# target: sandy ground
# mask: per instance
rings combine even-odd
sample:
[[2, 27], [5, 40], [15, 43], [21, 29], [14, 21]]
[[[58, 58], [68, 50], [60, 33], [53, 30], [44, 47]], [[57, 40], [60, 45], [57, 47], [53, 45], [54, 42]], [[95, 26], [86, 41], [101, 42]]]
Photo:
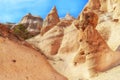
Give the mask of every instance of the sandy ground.
[[84, 64], [80, 66], [77, 68], [74, 67], [73, 69], [73, 66], [68, 67], [68, 65], [64, 65], [65, 63], [61, 61], [57, 61], [53, 62], [50, 61], [50, 62], [55, 69], [60, 73], [61, 73], [65, 76], [67, 76], [68, 80], [119, 80], [120, 76], [120, 66], [115, 67], [107, 71], [99, 73], [96, 73], [95, 76], [90, 78], [89, 75], [87, 68]]
[[118, 67], [115, 67], [105, 72], [98, 74], [99, 75], [95, 77], [90, 79], [91, 80], [119, 80], [120, 76], [120, 66], [116, 66]]

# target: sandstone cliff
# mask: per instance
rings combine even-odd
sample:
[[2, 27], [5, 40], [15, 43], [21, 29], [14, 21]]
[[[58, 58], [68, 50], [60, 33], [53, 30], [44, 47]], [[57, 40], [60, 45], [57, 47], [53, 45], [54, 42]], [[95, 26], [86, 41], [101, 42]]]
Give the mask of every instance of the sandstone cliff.
[[57, 11], [56, 7], [54, 6], [50, 12], [45, 19], [43, 23], [43, 28], [42, 26], [41, 33], [42, 35], [48, 31], [53, 27], [60, 21]]
[[[120, 34], [120, 29], [119, 24], [120, 26], [119, 16], [120, 10], [119, 3], [120, 5], [119, 0], [89, 0], [88, 4], [86, 6], [83, 10], [81, 14], [79, 15], [78, 19], [73, 19], [69, 18], [62, 19], [51, 27], [52, 28], [48, 30], [43, 34], [45, 35], [38, 35], [35, 37], [26, 41], [34, 45], [40, 49], [48, 58], [48, 60], [53, 67], [59, 72], [64, 75], [68, 77], [69, 80], [82, 80], [86, 79], [91, 80], [116, 80], [116, 75], [119, 75], [117, 71], [118, 70], [120, 69], [119, 67], [113, 69], [109, 71], [106, 71], [109, 73], [105, 73], [103, 72], [114, 67], [120, 64], [120, 56], [119, 52], [115, 52], [115, 51], [120, 44], [120, 39], [119, 32]], [[108, 76], [115, 76], [110, 78]], [[94, 75], [97, 74], [98, 72], [98, 75]], [[67, 17], [69, 16], [70, 17], [68, 14]], [[99, 73], [102, 72], [102, 74]], [[117, 73], [116, 74], [112, 74], [115, 73]], [[119, 17], [114, 17], [117, 16]]]
[[[42, 18], [38, 16], [34, 16], [30, 13], [28, 13], [28, 14], [24, 16], [18, 24], [21, 24], [25, 26], [27, 31], [32, 34], [35, 35], [39, 33], [40, 33], [41, 28], [43, 23], [43, 19]], [[14, 28], [18, 25], [16, 25], [11, 28]]]
[[[86, 6], [83, 11], [83, 12], [87, 11], [91, 11], [95, 12], [98, 16], [99, 18], [98, 23], [96, 28], [100, 33], [102, 36], [106, 41], [112, 50], [116, 50], [120, 43], [119, 39], [120, 39], [119, 35], [120, 29], [119, 27], [120, 23], [120, 18], [119, 16], [120, 12], [119, 8], [120, 10], [119, 6], [120, 8], [119, 4], [120, 6], [120, 1], [118, 0], [94, 0], [96, 1], [92, 0], [89, 0], [88, 4]], [[82, 15], [79, 15], [78, 19], [81, 20], [82, 20]]]
[[[120, 30], [119, 24], [120, 26], [120, 16], [119, 18], [120, 14], [120, 9], [119, 11], [120, 7], [120, 1], [118, 0], [96, 0], [100, 2], [97, 4], [100, 4], [99, 9], [95, 9], [91, 8], [89, 10], [95, 11], [99, 16], [98, 25], [97, 24], [97, 29], [106, 41], [110, 47], [111, 49], [116, 50], [120, 43], [120, 38], [119, 34]], [[92, 4], [91, 6], [88, 2], [88, 7], [89, 9], [89, 6], [94, 7], [98, 6], [96, 4], [95, 6], [95, 1], [91, 0], [88, 1]]]

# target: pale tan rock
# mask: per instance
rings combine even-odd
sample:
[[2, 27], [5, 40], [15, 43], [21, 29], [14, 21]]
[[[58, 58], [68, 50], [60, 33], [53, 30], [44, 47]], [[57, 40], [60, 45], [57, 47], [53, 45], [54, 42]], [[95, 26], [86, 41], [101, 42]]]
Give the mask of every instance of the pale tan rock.
[[110, 12], [114, 11], [119, 4], [119, 0], [89, 0], [87, 6], [86, 7], [92, 10], [95, 10], [105, 12]]
[[120, 31], [120, 27], [119, 29], [120, 23], [120, 17], [119, 16], [120, 12], [119, 11], [120, 7], [119, 4], [120, 6], [120, 1], [118, 0], [107, 0], [107, 2], [108, 12], [104, 13], [100, 13], [100, 15], [98, 11], [99, 17], [99, 21], [98, 22], [97, 29], [101, 34], [106, 41], [110, 48], [115, 51], [119, 45], [120, 43], [119, 39], [120, 39], [119, 33]]
[[67, 13], [64, 19], [67, 20], [75, 20], [74, 16], [73, 18], [69, 13]]
[[35, 16], [30, 13], [29, 13], [23, 17], [20, 22], [12, 27], [12, 29], [16, 27], [16, 26], [20, 24], [24, 25], [27, 29], [26, 30], [33, 35], [35, 35], [39, 33], [40, 33], [41, 28], [43, 23], [43, 19], [39, 16]]
[[[89, 5], [92, 3], [95, 7], [94, 1], [90, 0], [89, 0], [88, 4], [86, 6], [83, 11], [84, 12], [91, 11], [95, 12], [98, 16], [99, 17], [97, 26], [96, 28], [101, 35], [107, 43], [112, 50], [116, 50], [120, 43], [119, 38], [120, 40], [119, 33], [120, 29], [119, 28], [120, 19], [119, 16], [120, 12], [119, 11], [120, 7], [119, 4], [120, 6], [120, 1], [118, 0], [99, 0], [101, 7], [100, 5], [100, 9], [92, 9], [91, 6], [93, 5]], [[82, 15], [79, 15], [79, 18], [78, 18], [80, 21], [83, 20], [82, 17]]]
[[[65, 65], [70, 65], [65, 63], [67, 63], [74, 64], [72, 58], [75, 57], [70, 55], [75, 55], [71, 53], [76, 53], [76, 50], [78, 50], [79, 46], [78, 36], [79, 30], [77, 30], [75, 26], [73, 25], [75, 24], [68, 23], [71, 21], [63, 20], [61, 21], [55, 26], [50, 30], [47, 32], [42, 36], [39, 35], [33, 38], [28, 40], [29, 43], [33, 44], [40, 49], [41, 49], [41, 50], [48, 58], [48, 59], [55, 69], [59, 72], [63, 74], [68, 77], [69, 75], [69, 79], [72, 79], [76, 77], [74, 76], [77, 74], [73, 74], [71, 70], [70, 71], [68, 66], [67, 68], [68, 68], [67, 70]], [[58, 52], [54, 54], [53, 54], [54, 52]], [[65, 60], [69, 60], [68, 62]], [[79, 74], [76, 75], [79, 76]], [[58, 41], [60, 42], [55, 42]], [[70, 67], [72, 67], [71, 65]], [[73, 75], [74, 77], [72, 77]], [[54, 44], [55, 43], [57, 44]], [[66, 56], [67, 55], [69, 56]]]
[[95, 10], [99, 10], [101, 5], [100, 4], [100, 0], [89, 0], [88, 4], [89, 3], [88, 5], [90, 9]]
[[[94, 16], [94, 17], [92, 17], [93, 15], [90, 15], [91, 14], [91, 12], [85, 13], [83, 17], [85, 18], [85, 22], [89, 22], [89, 24], [87, 25], [83, 23], [83, 26], [79, 28], [83, 31], [80, 31], [80, 46], [81, 46], [81, 49], [80, 50], [82, 50], [82, 54], [81, 54], [81, 51], [80, 52], [79, 54], [81, 54], [81, 55], [77, 55], [77, 57], [75, 58], [75, 64], [77, 64], [78, 61], [78, 63], [81, 62], [79, 61], [80, 60], [82, 59], [82, 62], [83, 60], [89, 61], [91, 67], [89, 68], [90, 71], [92, 69], [92, 70], [95, 70], [96, 73], [98, 71], [99, 72], [99, 71], [104, 71], [107, 70], [117, 65], [120, 64], [119, 60], [120, 60], [120, 54], [116, 52], [113, 52], [109, 47], [106, 42], [104, 41], [104, 39], [101, 37], [100, 34], [97, 32], [97, 30], [95, 30], [95, 27], [96, 25], [94, 26], [94, 24], [90, 24], [93, 23], [94, 20], [94, 18], [96, 19], [96, 17]], [[88, 19], [86, 19], [86, 16], [88, 17], [89, 16], [90, 17], [91, 16], [92, 18], [91, 18], [91, 21], [89, 20], [89, 18]], [[83, 56], [86, 57], [86, 59], [81, 56]], [[90, 63], [92, 62], [93, 64]], [[84, 26], [86, 26], [85, 28]], [[84, 29], [82, 27], [84, 27]], [[85, 54], [86, 56], [84, 56]], [[89, 57], [89, 55], [91, 56]], [[90, 59], [91, 61], [89, 61]], [[93, 61], [95, 62], [93, 63]], [[95, 15], [95, 14], [93, 13]], [[81, 33], [83, 33], [81, 34]], [[79, 57], [78, 57], [79, 56]], [[87, 58], [88, 57], [88, 58]], [[77, 59], [76, 59], [77, 58]], [[91, 59], [92, 59], [92, 60]], [[84, 61], [85, 62], [85, 61]]]
[[43, 28], [42, 26], [41, 33], [42, 35], [48, 31], [53, 27], [60, 21], [57, 11], [56, 7], [54, 6], [50, 12], [45, 19], [43, 23]]
[[[120, 33], [119, 26], [119, 18], [113, 18], [113, 15], [115, 15], [114, 10], [115, 9], [108, 7], [111, 5], [117, 4], [117, 3], [113, 1], [112, 4], [108, 4], [110, 0], [97, 0], [95, 1], [89, 0], [93, 3], [88, 3], [86, 7], [84, 8], [83, 12], [79, 15], [78, 20], [73, 20], [71, 24], [68, 23], [68, 20], [65, 20], [61, 19], [61, 21], [55, 26], [50, 30], [43, 35], [45, 40], [45, 43], [41, 36], [37, 36], [30, 40], [28, 40], [28, 42], [32, 42], [32, 44], [41, 44], [36, 46], [43, 50], [48, 57], [51, 57], [48, 59], [50, 63], [57, 71], [65, 76], [67, 76], [69, 80], [80, 80], [78, 79], [85, 80], [105, 80], [103, 79], [110, 80], [117, 80], [115, 76], [119, 75], [119, 71], [117, 73], [117, 70], [119, 70], [119, 66], [117, 68], [114, 66], [117, 66], [119, 64], [120, 56], [119, 52], [114, 52], [113, 47], [115, 50], [115, 47], [119, 45], [119, 31]], [[52, 31], [56, 31], [54, 30], [56, 29], [60, 30], [56, 27], [60, 26], [64, 28], [63, 29], [62, 33], [63, 32], [62, 40], [60, 41], [59, 48], [57, 47], [53, 49], [58, 52], [54, 55], [50, 56], [52, 54], [48, 54], [51, 52], [53, 45], [52, 47], [50, 46], [52, 42], [55, 42], [54, 38], [48, 39], [44, 37], [48, 36], [52, 36], [56, 34]], [[43, 40], [43, 45], [41, 41], [41, 40]], [[98, 76], [93, 74], [97, 74], [98, 72]], [[111, 70], [109, 72], [109, 69], [113, 69]], [[99, 74], [102, 72], [104, 74]], [[108, 70], [107, 72], [106, 74], [106, 70]], [[112, 76], [111, 77], [111, 78], [108, 77]], [[93, 5], [88, 5], [91, 4]], [[65, 27], [62, 26], [67, 26]]]
[[114, 0], [113, 5], [113, 10], [114, 10], [113, 12], [114, 16], [113, 14], [113, 19], [119, 19], [120, 21], [120, 0]]
[[109, 0], [100, 0], [100, 6], [101, 4], [100, 9], [100, 11], [107, 12], [108, 10], [106, 9], [108, 9], [107, 5], [107, 1]]
[[33, 16], [32, 14], [28, 13], [27, 15], [23, 17], [19, 24], [25, 24], [23, 25], [27, 26], [27, 30], [30, 32], [40, 32], [41, 26], [42, 28], [43, 20], [41, 17], [37, 16]]

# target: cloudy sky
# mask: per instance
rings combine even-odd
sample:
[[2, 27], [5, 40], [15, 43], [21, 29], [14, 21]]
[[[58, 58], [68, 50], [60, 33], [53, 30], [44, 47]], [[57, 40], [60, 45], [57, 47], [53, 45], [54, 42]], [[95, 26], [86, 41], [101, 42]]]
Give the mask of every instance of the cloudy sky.
[[15, 22], [15, 23], [20, 21], [23, 16], [30, 12], [31, 13], [34, 15], [38, 15], [42, 17], [43, 18], [45, 18], [50, 11], [53, 6], [55, 5], [58, 11], [59, 17], [63, 17], [67, 14], [65, 13], [70, 13], [72, 16], [77, 17], [87, 2], [89, 0], [0, 0], [0, 22]]

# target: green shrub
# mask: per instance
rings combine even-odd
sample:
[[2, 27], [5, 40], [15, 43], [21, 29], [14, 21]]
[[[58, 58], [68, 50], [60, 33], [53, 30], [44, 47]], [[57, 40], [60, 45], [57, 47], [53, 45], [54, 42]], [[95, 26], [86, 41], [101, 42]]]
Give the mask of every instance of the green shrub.
[[16, 26], [13, 30], [14, 34], [24, 39], [27, 39], [33, 37], [27, 30], [27, 26], [26, 28], [23, 24], [20, 24]]

